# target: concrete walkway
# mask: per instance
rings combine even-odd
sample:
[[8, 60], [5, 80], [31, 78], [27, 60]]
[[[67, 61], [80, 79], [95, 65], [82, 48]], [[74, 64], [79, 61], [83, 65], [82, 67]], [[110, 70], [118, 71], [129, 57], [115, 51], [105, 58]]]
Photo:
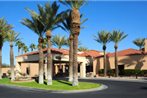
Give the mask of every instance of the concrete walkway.
[[94, 79], [103, 80], [107, 80], [120, 81], [124, 81], [137, 82], [142, 82], [147, 83], [147, 77], [138, 77], [136, 80], [136, 77], [87, 77], [85, 78], [80, 78], [83, 79]]

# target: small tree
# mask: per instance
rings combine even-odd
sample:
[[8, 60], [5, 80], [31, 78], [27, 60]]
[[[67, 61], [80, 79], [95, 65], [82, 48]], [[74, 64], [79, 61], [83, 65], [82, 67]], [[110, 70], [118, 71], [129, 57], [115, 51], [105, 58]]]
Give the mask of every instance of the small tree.
[[18, 40], [15, 44], [16, 47], [17, 45], [18, 49], [18, 55], [20, 55], [20, 50], [23, 46], [22, 42], [20, 41], [22, 40]]
[[25, 53], [29, 51], [28, 47], [27, 46], [23, 46], [22, 49]]
[[32, 43], [30, 46], [31, 51], [34, 51], [36, 49], [36, 45]]

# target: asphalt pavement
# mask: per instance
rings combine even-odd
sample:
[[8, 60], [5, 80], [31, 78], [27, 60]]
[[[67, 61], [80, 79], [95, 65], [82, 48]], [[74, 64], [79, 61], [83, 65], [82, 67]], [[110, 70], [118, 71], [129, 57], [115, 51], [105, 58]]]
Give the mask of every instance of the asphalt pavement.
[[50, 91], [38, 90], [30, 89], [20, 88], [8, 86], [0, 86], [0, 98], [147, 98], [147, 83], [142, 82], [138, 82], [120, 81], [109, 80], [93, 79], [82, 79], [79, 81], [85, 81], [97, 83], [101, 83], [108, 86], [108, 88], [104, 90], [91, 92], [79, 93], [60, 93], [54, 93]]

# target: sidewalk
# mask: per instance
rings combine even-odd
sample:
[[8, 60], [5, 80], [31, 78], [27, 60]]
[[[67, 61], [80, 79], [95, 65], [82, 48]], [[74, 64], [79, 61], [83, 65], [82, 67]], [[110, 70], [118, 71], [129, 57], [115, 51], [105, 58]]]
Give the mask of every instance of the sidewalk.
[[100, 77], [92, 77], [80, 78], [81, 79], [91, 79], [104, 80], [108, 80], [119, 81], [123, 81], [134, 82], [138, 82], [147, 83], [147, 77], [138, 77], [136, 80], [136, 77], [102, 77], [98, 76]]

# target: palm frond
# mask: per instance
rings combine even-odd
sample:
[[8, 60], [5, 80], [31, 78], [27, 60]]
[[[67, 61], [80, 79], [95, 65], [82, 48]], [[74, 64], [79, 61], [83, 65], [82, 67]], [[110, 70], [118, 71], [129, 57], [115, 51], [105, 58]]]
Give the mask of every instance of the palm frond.
[[86, 47], [80, 46], [78, 49], [78, 51], [85, 51], [90, 50]]
[[121, 30], [117, 31], [115, 29], [112, 33], [110, 38], [112, 42], [116, 43], [117, 44], [118, 43], [127, 37], [128, 35], [123, 32], [119, 31]]
[[99, 32], [98, 33], [98, 34], [94, 36], [94, 40], [97, 41], [97, 42], [102, 44], [105, 45], [109, 42], [110, 42], [110, 33], [106, 31], [101, 31]]
[[64, 36], [56, 35], [54, 36], [53, 36], [52, 40], [52, 44], [60, 49], [61, 48], [63, 48], [61, 47], [67, 45], [67, 38]]
[[137, 46], [138, 46], [140, 50], [144, 47], [145, 43], [145, 38], [138, 38], [134, 40], [133, 43]]
[[76, 9], [80, 9], [86, 2], [85, 0], [60, 0], [61, 3], [71, 8], [71, 9], [76, 8]]

